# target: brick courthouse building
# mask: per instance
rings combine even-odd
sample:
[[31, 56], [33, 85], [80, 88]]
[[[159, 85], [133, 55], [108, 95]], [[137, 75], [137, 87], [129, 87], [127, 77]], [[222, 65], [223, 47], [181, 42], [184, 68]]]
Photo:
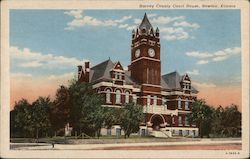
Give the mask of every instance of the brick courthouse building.
[[[196, 100], [197, 90], [191, 85], [192, 83], [188, 74], [182, 75], [175, 71], [161, 76], [160, 35], [159, 29], [154, 30], [148, 19], [146, 13], [141, 23], [137, 29], [132, 31], [131, 56], [131, 64], [128, 66], [128, 70], [124, 70], [123, 67], [119, 61], [114, 63], [109, 59], [95, 66], [90, 68], [89, 62], [85, 62], [85, 67], [78, 66], [78, 80], [81, 82], [90, 82], [97, 91], [99, 93], [104, 95], [106, 99], [105, 107], [122, 108], [125, 103], [133, 102], [143, 106], [143, 110], [145, 114], [145, 122], [141, 124], [139, 134], [141, 135], [150, 134], [154, 136], [162, 137], [175, 135], [186, 136], [198, 136], [198, 128], [193, 124], [187, 122], [186, 114], [191, 112], [191, 104]], [[102, 135], [119, 135], [123, 133], [121, 130], [119, 125], [114, 125], [111, 130], [103, 129], [101, 130]]]

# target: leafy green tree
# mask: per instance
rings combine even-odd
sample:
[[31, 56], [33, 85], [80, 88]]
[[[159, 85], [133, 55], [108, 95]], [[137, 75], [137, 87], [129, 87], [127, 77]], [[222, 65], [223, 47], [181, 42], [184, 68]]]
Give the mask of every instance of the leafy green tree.
[[53, 105], [51, 109], [51, 123], [54, 130], [55, 131], [59, 130], [65, 127], [65, 126], [70, 120], [70, 108], [71, 110], [70, 96], [69, 89], [68, 88], [64, 86], [60, 86], [59, 90], [58, 88], [56, 94], [54, 102], [53, 100]]
[[100, 131], [103, 125], [104, 119], [104, 109], [101, 105], [103, 104], [103, 97], [97, 93], [93, 90], [91, 85], [87, 83], [78, 83], [77, 81], [73, 80], [69, 86], [70, 100], [71, 105], [70, 118], [74, 128], [79, 130], [80, 134], [83, 130], [83, 132], [88, 135], [91, 136], [97, 135], [99, 138], [100, 134]]
[[200, 137], [204, 137], [202, 136], [207, 135], [209, 138], [209, 134], [211, 131], [211, 125], [212, 119], [213, 109], [207, 105], [206, 104], [204, 100], [196, 100], [192, 105], [192, 112], [188, 114], [187, 113], [188, 121], [191, 123], [196, 123], [199, 128], [199, 133]]
[[125, 105], [124, 109], [122, 109], [122, 110], [120, 121], [120, 125], [122, 130], [123, 128], [125, 136], [124, 134], [125, 139], [127, 136], [129, 139], [130, 134], [138, 132], [140, 128], [139, 129], [140, 124], [143, 120], [144, 115], [143, 114], [143, 110], [142, 106], [138, 105], [135, 105], [134, 103], [130, 103]]
[[212, 121], [213, 132], [214, 136], [219, 137], [237, 137], [241, 135], [241, 114], [238, 110], [238, 108], [237, 106], [232, 104], [231, 106], [225, 108], [225, 109], [221, 107], [221, 106], [217, 108], [213, 115], [213, 123]]
[[117, 108], [112, 108], [106, 107], [104, 110], [104, 116], [105, 114], [104, 121], [104, 127], [108, 128], [106, 129], [111, 129], [113, 125], [119, 124], [120, 122], [120, 118], [122, 110], [123, 109]]
[[222, 125], [223, 120], [224, 108], [221, 106], [219, 106], [219, 107], [215, 109], [212, 116], [213, 120], [211, 124], [212, 126], [212, 133], [214, 137], [221, 137], [223, 129], [223, 123]]
[[42, 135], [43, 132], [48, 133], [48, 132], [51, 127], [50, 116], [49, 117], [50, 111], [51, 106], [52, 108], [52, 103], [49, 97], [39, 97], [37, 100], [32, 103], [31, 112], [31, 129], [33, 130], [34, 136], [38, 139], [40, 134]]
[[17, 102], [16, 102], [14, 106], [14, 110], [12, 110], [10, 115], [11, 119], [11, 136], [27, 137], [31, 135], [30, 134], [32, 130], [30, 126], [31, 126], [31, 106], [26, 99], [22, 99]]

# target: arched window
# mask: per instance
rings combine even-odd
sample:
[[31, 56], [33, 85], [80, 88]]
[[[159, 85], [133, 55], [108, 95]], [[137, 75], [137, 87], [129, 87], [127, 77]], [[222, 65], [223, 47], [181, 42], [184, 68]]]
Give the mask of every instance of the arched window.
[[121, 103], [121, 91], [120, 90], [116, 90], [116, 103], [119, 104]]
[[188, 110], [189, 110], [189, 103], [187, 98], [186, 97], [185, 105], [185, 109]]
[[150, 96], [150, 95], [147, 95], [147, 105], [150, 105], [150, 99], [151, 101]]
[[129, 103], [129, 93], [128, 90], [125, 94], [125, 103]]
[[178, 98], [178, 109], [182, 109], [181, 102], [181, 98]]
[[157, 96], [154, 96], [153, 105], [157, 105]]
[[133, 103], [136, 104], [137, 104], [137, 98], [135, 94], [133, 96]]
[[112, 90], [108, 89], [106, 91], [106, 103], [111, 103], [111, 91]]

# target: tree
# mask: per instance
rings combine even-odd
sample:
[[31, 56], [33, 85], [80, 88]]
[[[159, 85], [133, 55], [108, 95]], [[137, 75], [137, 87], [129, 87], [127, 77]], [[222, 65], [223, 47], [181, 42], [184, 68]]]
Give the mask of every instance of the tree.
[[59, 90], [58, 88], [57, 90], [54, 102], [53, 101], [53, 105], [51, 109], [51, 123], [53, 127], [54, 130], [56, 131], [60, 129], [65, 127], [65, 126], [70, 120], [70, 107], [71, 109], [70, 96], [69, 90], [68, 88], [64, 86], [60, 86]]
[[32, 103], [31, 112], [31, 127], [33, 131], [34, 135], [36, 138], [37, 139], [39, 138], [39, 134], [43, 135], [41, 134], [44, 132], [48, 132], [51, 126], [49, 112], [50, 114], [50, 110], [52, 103], [49, 97], [39, 97], [37, 100]]
[[73, 127], [81, 133], [82, 131], [86, 134], [90, 136], [94, 136], [95, 135], [100, 136], [100, 131], [103, 125], [104, 119], [104, 109], [101, 105], [103, 104], [103, 97], [100, 95], [94, 90], [93, 90], [91, 85], [87, 83], [79, 83], [75, 80], [72, 80], [70, 86], [69, 85], [70, 103], [71, 104], [70, 117], [71, 123], [74, 123]]
[[125, 134], [124, 136], [125, 138], [130, 136], [131, 133], [135, 133], [139, 131], [140, 127], [139, 129], [140, 124], [143, 120], [144, 115], [143, 114], [143, 110], [142, 106], [138, 105], [133, 104], [135, 103], [130, 103], [125, 105], [124, 110], [123, 108], [121, 114], [120, 123], [121, 129], [123, 129]]
[[22, 99], [15, 103], [14, 110], [12, 110], [10, 115], [11, 119], [11, 136], [27, 137], [30, 135], [31, 131], [31, 126], [30, 128], [31, 122], [31, 106], [26, 99]]
[[209, 138], [209, 134], [211, 131], [211, 125], [212, 119], [213, 109], [207, 105], [206, 105], [204, 100], [196, 100], [192, 105], [192, 112], [188, 114], [187, 115], [188, 121], [191, 123], [196, 123], [198, 125], [199, 129], [199, 130], [200, 137], [204, 137], [202, 136], [207, 135]]
[[240, 136], [241, 134], [241, 114], [238, 110], [238, 108], [236, 105], [232, 104], [231, 106], [224, 108], [220, 106], [214, 111], [213, 116], [213, 123], [212, 121], [213, 132], [214, 136], [223, 137], [233, 137]]

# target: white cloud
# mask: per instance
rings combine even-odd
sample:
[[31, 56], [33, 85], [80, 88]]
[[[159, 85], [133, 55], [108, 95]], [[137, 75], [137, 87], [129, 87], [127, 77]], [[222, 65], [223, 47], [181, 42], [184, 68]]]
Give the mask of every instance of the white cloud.
[[215, 55], [205, 52], [200, 52], [195, 51], [191, 52], [187, 52], [186, 55], [189, 56], [200, 58], [214, 57], [213, 56]]
[[147, 14], [147, 15], [149, 18], [157, 16], [157, 14]]
[[229, 56], [218, 56], [216, 57], [215, 57], [211, 60], [216, 61], [222, 61], [226, 60]]
[[186, 71], [187, 74], [194, 75], [199, 75], [199, 73], [200, 75], [199, 70], [195, 69], [191, 71]]
[[72, 16], [77, 19], [78, 19], [82, 18], [82, 14], [83, 10], [70, 10], [72, 11], [67, 11], [63, 13], [70, 16]]
[[211, 83], [202, 83], [196, 82], [192, 82], [192, 84], [198, 88], [214, 88], [217, 86], [215, 84]]
[[228, 48], [221, 50], [217, 50], [219, 51], [208, 53], [210, 52], [202, 52], [196, 51], [190, 52], [186, 52], [186, 55], [189, 56], [201, 59], [206, 59], [204, 60], [200, 60], [196, 63], [199, 64], [206, 64], [210, 62], [211, 61], [217, 62], [226, 60], [227, 59], [234, 55], [240, 54], [241, 52], [241, 48], [237, 47], [232, 47], [234, 48]]
[[[149, 14], [147, 15], [151, 23], [156, 29], [157, 26], [160, 30], [160, 31], [162, 38], [169, 41], [174, 40], [179, 40], [194, 39], [195, 37], [189, 34], [195, 29], [199, 29], [200, 25], [196, 23], [191, 23], [187, 21], [185, 16], [176, 16], [172, 17], [168, 16], [159, 16], [156, 14]], [[85, 15], [84, 17], [83, 12], [82, 10], [71, 10], [73, 11], [68, 11], [64, 13], [69, 16], [73, 17], [73, 20], [67, 23], [67, 28], [66, 26], [65, 30], [73, 30], [73, 29], [89, 25], [89, 26], [116, 27], [122, 29], [131, 30], [136, 29], [143, 19], [139, 18], [134, 18], [131, 16], [124, 16], [119, 19], [109, 19], [103, 20], [93, 17]], [[127, 22], [130, 18], [132, 20], [132, 24]]]
[[167, 28], [163, 28], [159, 31], [162, 33], [163, 33], [163, 39], [170, 40], [183, 40], [189, 38], [189, 36], [188, 32], [184, 31], [184, 29], [179, 27], [178, 28], [170, 27], [165, 27]]
[[200, 65], [202, 64], [206, 64], [210, 62], [207, 60], [201, 60], [196, 63]]
[[130, 25], [126, 24], [123, 24], [119, 25], [119, 28], [126, 28]]
[[121, 24], [129, 19], [133, 18], [131, 17], [133, 16], [124, 16], [119, 19], [112, 20], [114, 19], [101, 20], [94, 17], [88, 16], [83, 16], [83, 11], [81, 10], [71, 10], [63, 13], [73, 17], [74, 19], [71, 21], [67, 23], [67, 28], [66, 26], [65, 30], [73, 30], [74, 28], [86, 26], [86, 25], [93, 26], [103, 26], [107, 27], [118, 26], [120, 24]]
[[158, 16], [157, 18], [153, 18], [153, 19], [149, 21], [156, 26], [164, 24], [166, 24], [176, 21], [180, 20], [184, 20], [186, 18], [183, 16], [174, 17], [162, 16]]
[[30, 48], [19, 49], [18, 47], [12, 46], [11, 46], [9, 50], [10, 50], [10, 54], [12, 59], [14, 59], [18, 60], [20, 68], [21, 67], [32, 67], [30, 68], [39, 67], [48, 67], [57, 66], [58, 68], [61, 66], [75, 66], [83, 64], [85, 60], [79, 60], [73, 57], [56, 56], [51, 54], [43, 54], [38, 52], [34, 52], [29, 49]]
[[185, 21], [180, 21], [182, 22], [176, 22], [172, 25], [174, 26], [181, 27], [188, 27], [196, 29], [200, 28], [200, 25], [196, 23], [189, 23]]

